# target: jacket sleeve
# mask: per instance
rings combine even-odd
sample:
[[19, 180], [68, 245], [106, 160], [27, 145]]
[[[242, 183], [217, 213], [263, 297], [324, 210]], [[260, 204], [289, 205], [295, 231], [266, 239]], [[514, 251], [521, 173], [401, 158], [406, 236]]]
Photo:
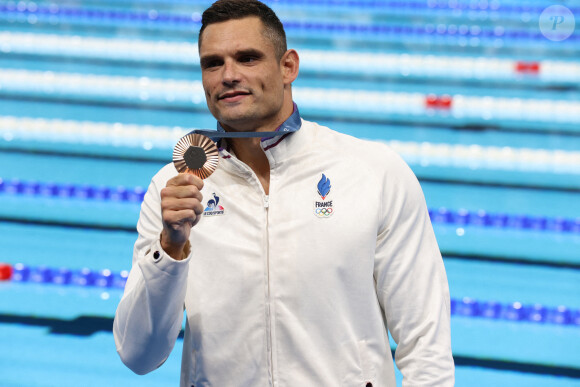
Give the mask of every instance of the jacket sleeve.
[[389, 160], [390, 167], [383, 184], [382, 207], [380, 211], [382, 219], [377, 241], [375, 267], [375, 277], [379, 301], [384, 311], [388, 328], [397, 345], [395, 356], [396, 363], [403, 376], [403, 386], [454, 386], [454, 363], [451, 350], [450, 325], [450, 304], [448, 283], [443, 263], [430, 221], [424, 197], [418, 182], [412, 171], [399, 157], [395, 157]]
[[182, 326], [189, 260], [176, 261], [162, 250], [159, 240], [162, 224], [160, 204], [160, 191], [165, 185], [167, 179], [161, 178], [163, 169], [152, 181], [144, 198], [137, 227], [138, 237], [134, 247], [132, 266], [123, 295], [116, 312], [113, 329], [116, 348], [124, 364], [136, 373], [142, 375], [156, 369], [166, 360], [173, 348]]

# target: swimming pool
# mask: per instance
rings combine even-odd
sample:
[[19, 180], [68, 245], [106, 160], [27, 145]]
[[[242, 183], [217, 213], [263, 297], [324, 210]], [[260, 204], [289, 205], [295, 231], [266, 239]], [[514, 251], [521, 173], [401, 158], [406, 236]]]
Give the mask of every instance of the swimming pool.
[[[558, 44], [543, 37], [537, 26], [539, 14], [552, 3], [544, 1], [447, 2], [347, 1], [271, 1], [286, 26], [290, 45], [302, 53], [301, 75], [294, 88], [302, 116], [354, 136], [386, 142], [404, 157], [421, 181], [447, 271], [452, 299], [452, 342], [459, 386], [580, 386], [580, 118], [580, 51], [577, 34]], [[137, 376], [123, 366], [115, 352], [111, 324], [130, 261], [141, 197], [152, 175], [171, 159], [172, 146], [188, 129], [215, 127], [201, 93], [196, 44], [200, 13], [209, 3], [205, 1], [138, 1], [0, 1], [0, 243], [12, 274], [10, 281], [0, 281], [0, 386], [178, 385], [181, 339], [164, 366], [147, 376]], [[578, 14], [580, 2], [567, 2], [567, 6]]]

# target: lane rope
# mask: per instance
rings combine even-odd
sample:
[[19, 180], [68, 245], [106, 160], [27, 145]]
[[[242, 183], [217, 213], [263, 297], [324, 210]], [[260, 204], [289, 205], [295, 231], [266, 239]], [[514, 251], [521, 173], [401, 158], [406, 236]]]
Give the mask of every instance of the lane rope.
[[[569, 151], [558, 149], [521, 148], [506, 146], [486, 146], [474, 144], [459, 144], [390, 140], [372, 140], [385, 143], [411, 164], [465, 167], [472, 169], [512, 170], [523, 172], [542, 172], [580, 174], [580, 151]], [[157, 149], [172, 149], [176, 142], [192, 130], [192, 128], [174, 127], [81, 121], [4, 116], [0, 116], [0, 141], [4, 140], [8, 144], [14, 140], [104, 146], [139, 148], [146, 150]]]
[[[447, 120], [476, 124], [490, 125], [494, 123], [524, 126], [541, 124], [548, 127], [569, 125], [577, 133], [580, 122], [580, 101], [569, 99], [549, 99], [483, 96], [456, 94], [433, 95], [428, 93], [383, 91], [357, 89], [302, 87], [293, 87], [293, 97], [299, 106], [306, 106], [310, 112], [331, 112], [335, 114], [352, 114], [369, 118], [392, 119], [397, 116], [415, 119], [421, 117], [430, 121]], [[206, 101], [201, 81], [192, 81], [143, 77], [117, 76], [8, 69], [0, 69], [0, 89], [2, 94], [28, 96], [38, 96], [44, 98], [77, 98], [84, 100], [159, 104], [176, 107], [181, 106], [190, 108], [206, 109]]]
[[[53, 3], [42, 4], [20, 1], [0, 5], [0, 17], [30, 24], [45, 22], [53, 24], [73, 22], [72, 23], [113, 25], [118, 26], [122, 24], [150, 29], [165, 29], [195, 31], [199, 28], [201, 16], [199, 12], [169, 12], [153, 9], [138, 11], [102, 8], [87, 8], [64, 6]], [[523, 28], [506, 30], [477, 25], [473, 21], [468, 25], [447, 25], [443, 24], [422, 26], [378, 24], [362, 24], [338, 22], [282, 20], [287, 33], [326, 33], [333, 36], [341, 34], [348, 36], [357, 35], [365, 35], [370, 38], [380, 36], [400, 40], [402, 36], [423, 38], [427, 36], [465, 39], [465, 45], [473, 46], [495, 44], [505, 38], [514, 42], [538, 44], [546, 43], [543, 35], [538, 31]], [[501, 12], [498, 7], [491, 12], [484, 9], [478, 11], [478, 16], [491, 15], [495, 19], [505, 13], [517, 15], [523, 12], [528, 13], [529, 9], [505, 6]], [[438, 9], [439, 12], [444, 11], [442, 16], [450, 17], [464, 11], [458, 6], [446, 10]], [[572, 35], [564, 43], [571, 44], [580, 37]], [[432, 2], [428, 2], [428, 8], [432, 13]], [[571, 11], [579, 11], [576, 7]]]
[[[443, 78], [454, 78], [479, 81], [494, 80], [520, 82], [526, 78], [543, 83], [563, 82], [572, 85], [580, 82], [580, 63], [569, 61], [548, 60], [534, 61], [489, 57], [405, 54], [397, 53], [371, 53], [300, 49], [301, 71], [315, 71], [354, 75], [363, 73], [366, 75], [385, 76]], [[70, 36], [13, 32], [0, 32], [0, 51], [9, 54], [47, 55], [63, 57], [93, 58], [125, 61], [189, 65], [199, 65], [198, 47], [196, 43], [157, 40], [153, 41], [130, 39], [89, 37], [77, 35]]]
[[[464, 209], [453, 210], [443, 207], [438, 208], [429, 208], [429, 214], [432, 222], [441, 224], [456, 225], [460, 227], [474, 226], [503, 229], [515, 229], [563, 233], [580, 233], [580, 217], [574, 218], [519, 214], [512, 214], [497, 212], [489, 212], [482, 209], [475, 211]], [[82, 184], [28, 181], [18, 179], [6, 180], [0, 179], [0, 194], [52, 198], [67, 200], [73, 199], [86, 200], [96, 200], [140, 204], [146, 192], [145, 188], [139, 186], [135, 187], [118, 186], [114, 187]]]
[[[519, 302], [503, 302], [483, 300], [477, 300], [473, 298], [465, 297], [461, 299], [451, 298], [451, 315], [456, 316], [520, 322], [527, 322], [544, 324], [571, 325], [580, 326], [580, 309], [575, 309], [560, 305], [555, 307], [538, 304], [523, 304]], [[117, 273], [107, 269], [102, 270], [59, 268], [53, 268], [45, 266], [31, 266], [20, 263], [12, 265], [0, 262], [0, 281], [10, 281], [18, 283], [33, 283], [51, 285], [89, 287], [124, 289], [129, 273], [126, 269]]]

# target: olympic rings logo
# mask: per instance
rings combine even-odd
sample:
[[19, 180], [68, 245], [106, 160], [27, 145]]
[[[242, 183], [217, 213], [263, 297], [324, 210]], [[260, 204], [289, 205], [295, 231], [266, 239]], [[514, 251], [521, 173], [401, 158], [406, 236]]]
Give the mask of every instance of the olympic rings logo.
[[333, 209], [331, 208], [316, 208], [315, 213], [319, 216], [329, 216], [333, 213]]

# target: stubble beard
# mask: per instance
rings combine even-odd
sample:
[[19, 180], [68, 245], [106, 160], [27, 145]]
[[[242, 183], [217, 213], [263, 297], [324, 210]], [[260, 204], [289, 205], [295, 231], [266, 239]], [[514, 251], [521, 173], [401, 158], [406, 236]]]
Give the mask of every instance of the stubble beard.
[[[276, 115], [277, 111], [275, 108], [271, 108], [266, 111], [260, 111], [258, 107], [254, 106], [249, 106], [247, 107], [242, 107], [243, 110], [239, 112], [227, 111], [228, 109], [224, 109], [225, 111], [217, 111], [218, 114], [216, 118], [225, 129], [232, 131], [254, 131], [266, 124], [268, 121], [273, 120]], [[275, 128], [270, 128], [270, 130], [275, 130]]]

